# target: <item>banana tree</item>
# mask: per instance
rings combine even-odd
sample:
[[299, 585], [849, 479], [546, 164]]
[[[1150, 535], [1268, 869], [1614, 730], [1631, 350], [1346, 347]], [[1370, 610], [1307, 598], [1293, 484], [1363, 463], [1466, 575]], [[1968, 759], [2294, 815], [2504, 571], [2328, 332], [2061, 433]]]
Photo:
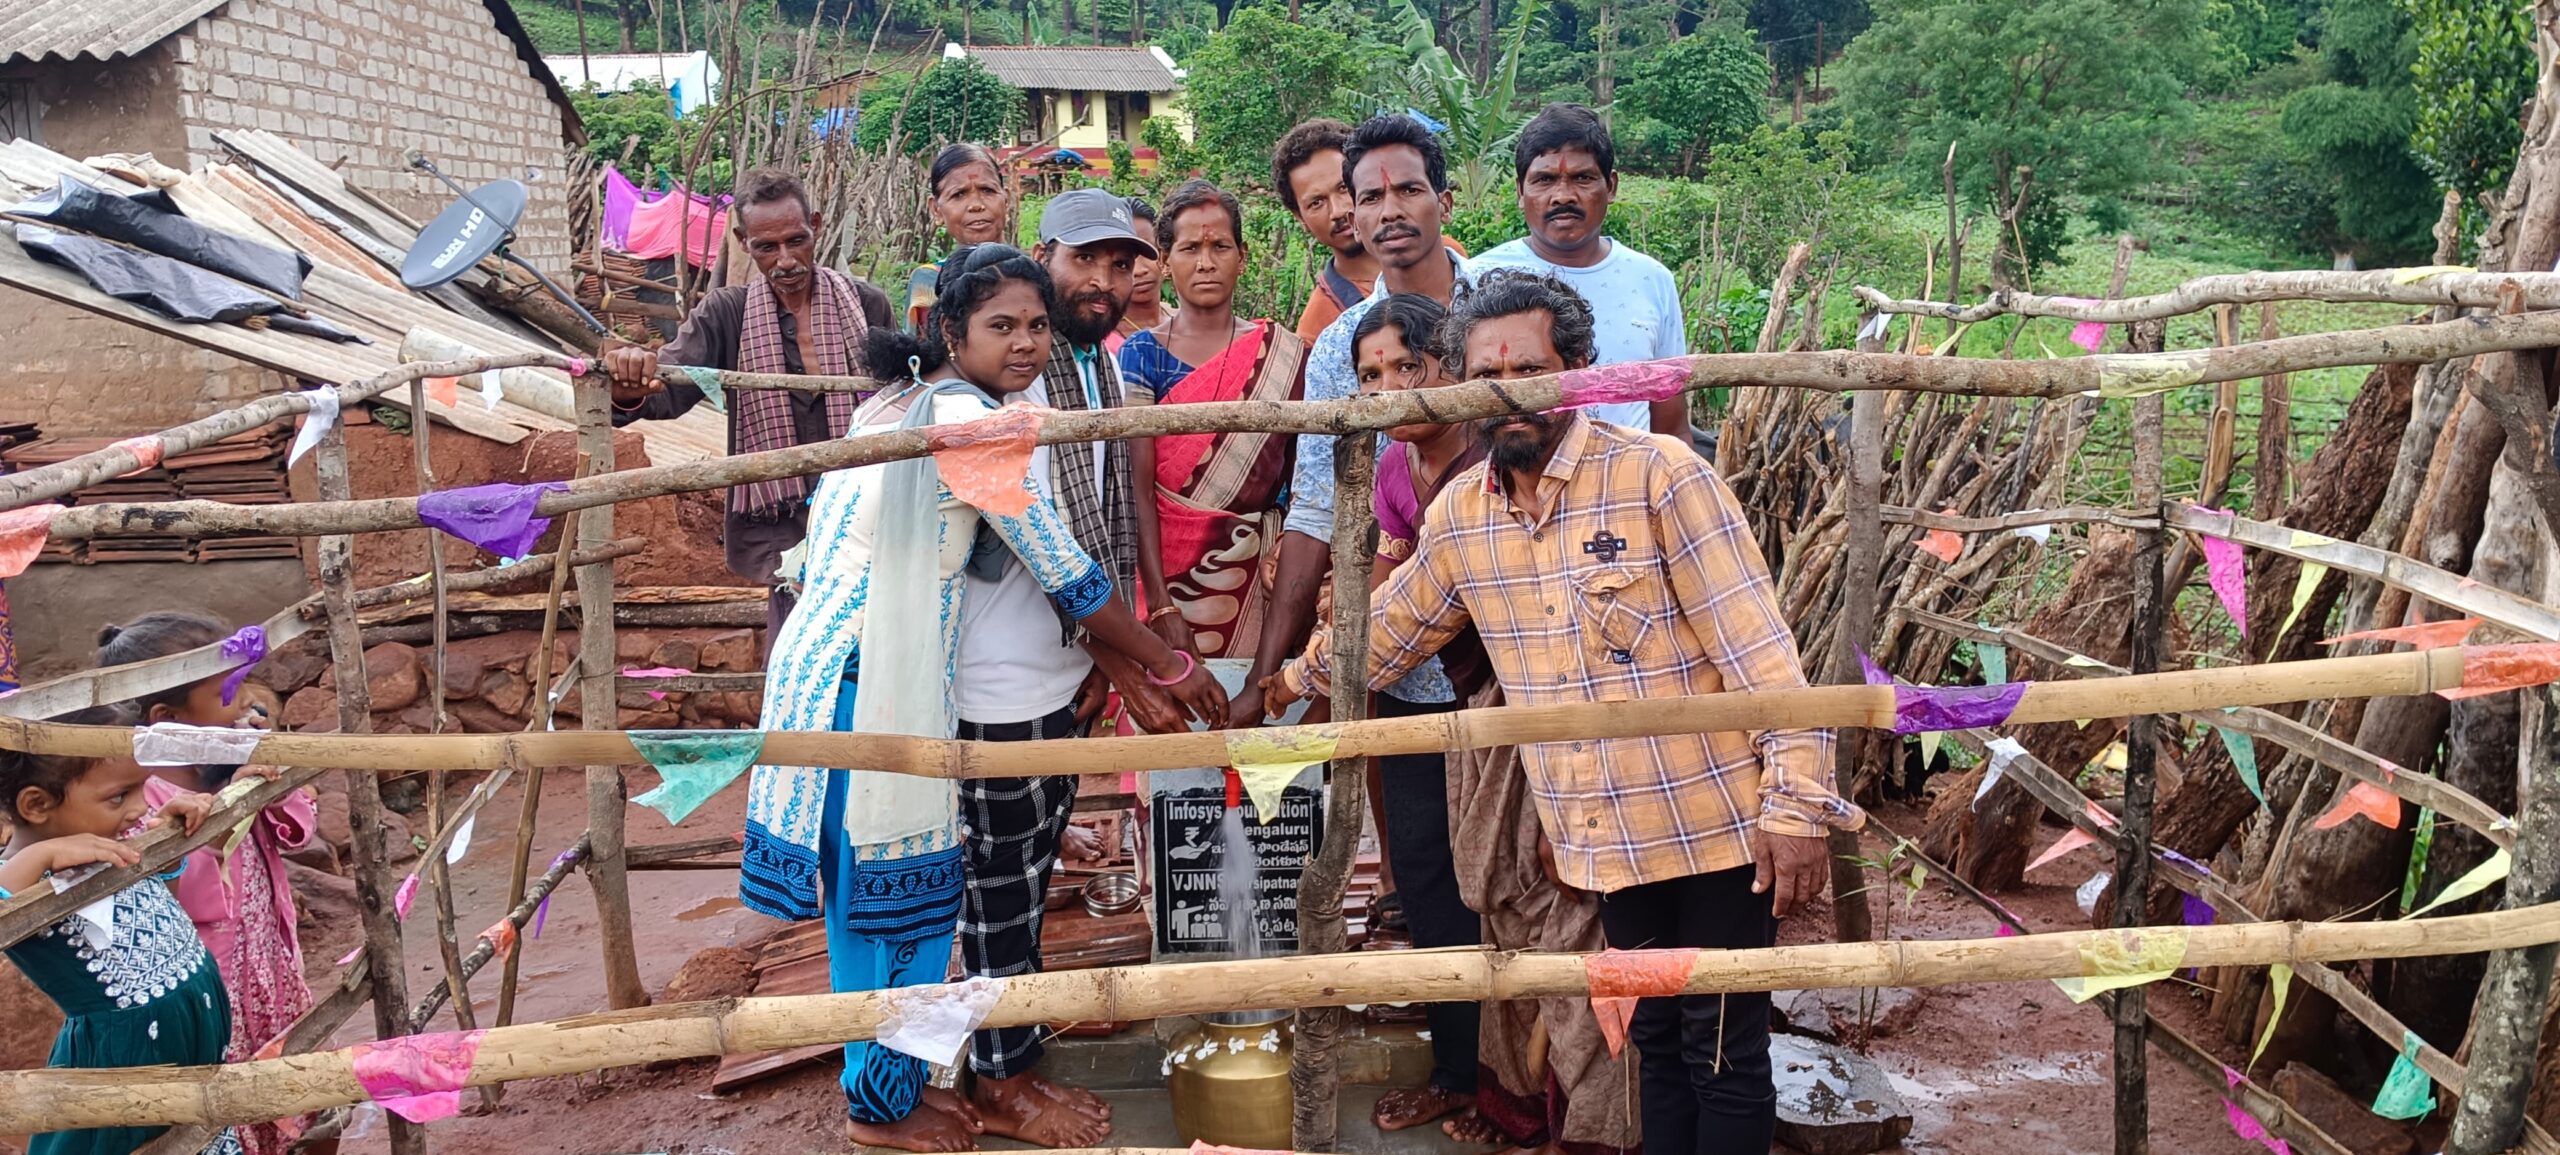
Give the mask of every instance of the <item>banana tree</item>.
[[1544, 0], [1524, 0], [1499, 37], [1499, 53], [1489, 81], [1480, 87], [1465, 68], [1436, 40], [1432, 23], [1412, 0], [1397, 0], [1390, 18], [1410, 63], [1393, 73], [1383, 91], [1360, 99], [1372, 111], [1419, 111], [1444, 127], [1443, 141], [1459, 203], [1473, 208], [1500, 187], [1507, 171], [1511, 146], [1532, 111], [1518, 106], [1517, 78], [1526, 44], [1542, 32], [1546, 18]]

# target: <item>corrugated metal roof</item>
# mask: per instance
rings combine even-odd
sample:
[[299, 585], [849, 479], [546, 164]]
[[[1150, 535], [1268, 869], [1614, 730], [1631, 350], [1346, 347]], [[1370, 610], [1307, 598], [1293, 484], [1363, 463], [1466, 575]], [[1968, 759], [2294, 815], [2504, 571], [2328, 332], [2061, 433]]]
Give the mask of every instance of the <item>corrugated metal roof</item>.
[[218, 7], [225, 0], [0, 0], [0, 62], [54, 58], [69, 60], [85, 56], [102, 61], [141, 52]]
[[1020, 89], [1155, 93], [1178, 91], [1183, 87], [1180, 75], [1152, 48], [1081, 46], [1039, 47], [1004, 47], [972, 46], [965, 49], [966, 54], [984, 64], [995, 76]]

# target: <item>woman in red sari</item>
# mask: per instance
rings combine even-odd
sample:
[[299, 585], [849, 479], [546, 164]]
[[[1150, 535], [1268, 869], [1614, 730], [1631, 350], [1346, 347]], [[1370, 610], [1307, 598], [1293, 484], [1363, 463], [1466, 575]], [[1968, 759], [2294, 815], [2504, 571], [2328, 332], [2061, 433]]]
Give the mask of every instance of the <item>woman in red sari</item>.
[[[1154, 500], [1138, 501], [1139, 576], [1149, 624], [1167, 643], [1205, 657], [1250, 657], [1264, 609], [1260, 578], [1263, 555], [1278, 532], [1278, 500], [1293, 461], [1294, 439], [1286, 434], [1247, 433], [1169, 435], [1130, 443], [1137, 476], [1154, 478]], [[1284, 326], [1236, 317], [1232, 301], [1246, 258], [1240, 208], [1234, 196], [1196, 179], [1181, 186], [1162, 204], [1157, 225], [1164, 272], [1181, 302], [1158, 326], [1131, 335], [1118, 352], [1121, 376], [1132, 404], [1301, 399], [1305, 344]]]

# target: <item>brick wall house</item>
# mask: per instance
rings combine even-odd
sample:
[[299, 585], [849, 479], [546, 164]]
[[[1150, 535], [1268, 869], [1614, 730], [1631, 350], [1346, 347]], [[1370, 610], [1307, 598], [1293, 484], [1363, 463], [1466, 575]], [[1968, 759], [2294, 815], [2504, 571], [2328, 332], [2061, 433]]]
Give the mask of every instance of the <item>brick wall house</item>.
[[[0, 140], [22, 136], [68, 156], [150, 152], [172, 167], [192, 168], [225, 159], [213, 133], [232, 128], [277, 132], [338, 169], [350, 183], [422, 222], [452, 199], [443, 186], [405, 166], [408, 151], [422, 151], [465, 187], [501, 177], [525, 180], [534, 194], [515, 251], [556, 275], [568, 257], [567, 159], [585, 135], [566, 94], [501, 0], [0, 0]], [[5, 360], [12, 387], [0, 391], [0, 419], [35, 420], [57, 434], [139, 432], [193, 419], [281, 387], [273, 375], [222, 356], [2, 287], [0, 313], [13, 319]]]

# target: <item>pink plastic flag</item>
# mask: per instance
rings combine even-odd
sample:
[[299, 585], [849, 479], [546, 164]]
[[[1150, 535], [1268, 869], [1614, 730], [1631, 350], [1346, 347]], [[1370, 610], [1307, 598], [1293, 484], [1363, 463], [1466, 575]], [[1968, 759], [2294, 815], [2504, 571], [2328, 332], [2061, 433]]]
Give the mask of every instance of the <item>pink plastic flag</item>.
[[2021, 933], [2017, 928], [2006, 923], [2001, 923], [1996, 930], [1995, 937], [2018, 937]]
[[2324, 640], [2319, 644], [2332, 645], [2357, 640], [2368, 640], [2406, 643], [2419, 650], [2459, 645], [2483, 622], [2477, 617], [2463, 618], [2360, 631]]
[[1567, 371], [1560, 382], [1561, 400], [1559, 408], [1570, 409], [1603, 404], [1656, 401], [1678, 396], [1687, 390], [1691, 373], [1686, 361], [1676, 360], [1631, 362]]
[[417, 873], [411, 872], [399, 885], [395, 892], [394, 901], [395, 913], [398, 919], [405, 921], [420, 884], [420, 879]]
[[1025, 484], [1042, 420], [1041, 411], [1028, 407], [1009, 407], [983, 418], [950, 427], [932, 427], [928, 440], [941, 479], [957, 499], [984, 512], [1017, 517], [1029, 509], [1032, 494]]
[[2238, 543], [2209, 535], [2198, 535], [2207, 567], [2210, 586], [2244, 638], [2248, 635], [2245, 572], [2241, 548]]
[[133, 454], [138, 463], [134, 469], [127, 472], [143, 472], [157, 467], [162, 463], [166, 445], [158, 435], [143, 435], [114, 442], [107, 448], [127, 450]]
[[62, 507], [51, 502], [0, 512], [0, 578], [16, 577], [24, 572], [40, 552], [48, 539], [51, 519]]
[[2097, 840], [2094, 836], [2075, 828], [2064, 835], [2028, 866], [2028, 870], [2038, 869], [2059, 859], [2078, 849], [2096, 844]]
[[1623, 1050], [1637, 1000], [1646, 997], [1670, 997], [1683, 993], [1699, 952], [1694, 948], [1642, 950], [1608, 950], [1583, 957], [1592, 1009], [1613, 1058]]
[[582, 377], [588, 374], [590, 370], [590, 363], [588, 359], [583, 357], [570, 357], [567, 361], [567, 374], [573, 378]]
[[413, 1123], [425, 1123], [452, 1117], [459, 1112], [460, 1090], [467, 1085], [485, 1030], [405, 1036], [357, 1044], [351, 1060], [356, 1078], [373, 1102]]
[[2103, 322], [2085, 321], [2075, 325], [2068, 339], [2089, 353], [2097, 353], [2104, 341], [2108, 326]]
[[[690, 669], [670, 667], [655, 667], [651, 668], [627, 668], [620, 671], [624, 677], [647, 677], [652, 678], [685, 676], [696, 672]], [[662, 690], [647, 690], [647, 696], [654, 701], [663, 701], [669, 692]]]
[[[2241, 1138], [2259, 1143], [2275, 1155], [2291, 1155], [2290, 1149], [2284, 1140], [2274, 1137], [2256, 1117], [2242, 1108], [2235, 1099], [2226, 1098], [2226, 1109], [2229, 1122], [2233, 1129]], [[2245, 1080], [2238, 1071], [2225, 1067], [2226, 1088], [2236, 1091]]]

